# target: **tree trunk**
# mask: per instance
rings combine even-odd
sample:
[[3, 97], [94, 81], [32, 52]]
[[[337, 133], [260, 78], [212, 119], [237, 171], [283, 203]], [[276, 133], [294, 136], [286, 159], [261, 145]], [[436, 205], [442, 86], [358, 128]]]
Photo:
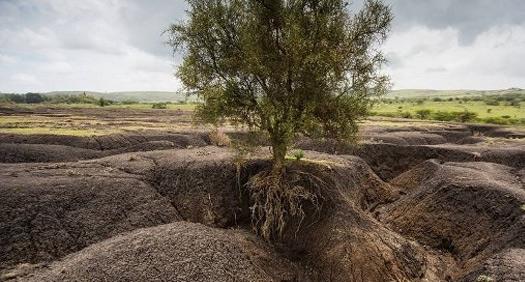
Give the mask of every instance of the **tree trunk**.
[[273, 162], [272, 171], [276, 173], [281, 172], [284, 167], [284, 164], [287, 151], [287, 146], [285, 142], [273, 140], [272, 144], [273, 158]]

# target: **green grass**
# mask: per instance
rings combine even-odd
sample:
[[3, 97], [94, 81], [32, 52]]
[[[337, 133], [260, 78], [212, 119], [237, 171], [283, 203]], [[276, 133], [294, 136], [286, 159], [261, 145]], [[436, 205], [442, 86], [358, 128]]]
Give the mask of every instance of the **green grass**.
[[494, 90], [442, 90], [420, 89], [411, 89], [393, 90], [389, 92], [386, 96], [386, 98], [409, 98], [407, 99], [416, 98], [432, 98], [437, 97], [441, 98], [460, 97], [470, 97], [479, 96], [496, 95], [519, 94], [525, 94], [525, 89], [513, 88], [508, 89]]
[[472, 112], [477, 113], [479, 118], [510, 116], [510, 118], [521, 119], [525, 119], [525, 103], [521, 103], [521, 108], [503, 105], [495, 106], [486, 105], [483, 101], [471, 101], [460, 103], [456, 100], [452, 101], [444, 101], [440, 102], [430, 101], [426, 100], [422, 105], [415, 102], [401, 102], [389, 104], [387, 103], [378, 103], [372, 110], [379, 115], [387, 113], [408, 112], [414, 114], [419, 110], [430, 110], [434, 112], [442, 111], [451, 112], [461, 112], [466, 110]]

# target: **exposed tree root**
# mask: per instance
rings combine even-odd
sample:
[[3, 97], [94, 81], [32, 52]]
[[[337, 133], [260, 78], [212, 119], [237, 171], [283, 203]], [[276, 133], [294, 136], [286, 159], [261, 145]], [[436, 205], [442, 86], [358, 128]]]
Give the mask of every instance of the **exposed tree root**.
[[246, 185], [251, 199], [251, 212], [252, 226], [255, 232], [268, 241], [282, 240], [284, 232], [295, 231], [294, 235], [298, 232], [307, 216], [315, 217], [321, 209], [324, 201], [322, 190], [327, 186], [324, 180], [311, 173], [290, 168], [285, 168], [283, 171], [277, 172], [269, 170], [260, 172], [251, 178]]

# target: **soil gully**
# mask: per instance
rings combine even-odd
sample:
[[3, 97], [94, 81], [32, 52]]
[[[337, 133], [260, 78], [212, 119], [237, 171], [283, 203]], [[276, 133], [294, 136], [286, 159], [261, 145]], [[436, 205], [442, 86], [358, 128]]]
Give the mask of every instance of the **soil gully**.
[[[328, 184], [322, 195], [324, 200], [320, 214], [305, 204], [308, 219], [300, 225], [290, 224], [282, 240], [272, 245], [254, 235], [250, 227], [250, 197], [243, 188], [248, 179], [269, 166], [265, 153], [257, 153], [241, 165], [235, 162], [235, 153], [227, 149], [204, 145], [206, 139], [178, 136], [166, 141], [152, 136], [147, 146], [129, 144], [144, 141], [141, 137], [125, 143], [127, 149], [90, 160], [67, 162], [0, 164], [0, 271], [0, 280], [37, 281], [85, 281], [89, 275], [101, 280], [121, 280], [228, 281], [237, 276], [242, 281], [473, 281], [485, 276], [495, 280], [525, 281], [523, 249], [525, 249], [525, 177], [523, 148], [519, 146], [496, 148], [478, 145], [400, 145], [384, 143], [364, 143], [358, 151], [339, 151], [337, 156], [306, 150], [304, 163], [294, 163], [294, 168], [316, 175]], [[427, 134], [423, 139], [409, 133], [410, 140], [439, 140]], [[172, 149], [179, 145], [197, 144], [195, 149]], [[133, 270], [132, 265], [140, 265], [146, 272]], [[56, 147], [56, 151], [65, 151], [73, 147]], [[222, 260], [217, 264], [217, 257], [226, 258], [234, 264]], [[9, 143], [7, 152], [18, 145]], [[30, 144], [19, 144], [22, 151]], [[459, 134], [449, 134], [455, 138], [460, 139]], [[78, 155], [88, 152], [81, 148]]]
[[[417, 280], [423, 277], [436, 278], [444, 271], [432, 262], [438, 259], [427, 254], [425, 250], [415, 242], [409, 241], [381, 225], [365, 210], [391, 202], [397, 197], [397, 193], [390, 186], [379, 179], [361, 159], [353, 157], [330, 157], [330, 165], [323, 168], [323, 178], [329, 183], [333, 183], [333, 190], [325, 192], [324, 198], [329, 199], [323, 206], [323, 212], [317, 219], [303, 224], [299, 232], [290, 231], [280, 243], [275, 246], [284, 257], [298, 264], [308, 272], [308, 276], [315, 281], [346, 281], [350, 279], [357, 281], [380, 281], [387, 276], [392, 280]], [[165, 162], [161, 159], [152, 171], [151, 181], [161, 195], [169, 199], [185, 220], [202, 223], [210, 226], [222, 228], [236, 227], [247, 228], [249, 221], [248, 196], [243, 194], [243, 199], [239, 200], [236, 166], [229, 161], [216, 158], [212, 160], [200, 161], [193, 160], [180, 163], [176, 161]], [[241, 183], [245, 183], [250, 176], [268, 166], [267, 162], [249, 161], [241, 172]], [[325, 159], [329, 156], [311, 152], [309, 158]]]

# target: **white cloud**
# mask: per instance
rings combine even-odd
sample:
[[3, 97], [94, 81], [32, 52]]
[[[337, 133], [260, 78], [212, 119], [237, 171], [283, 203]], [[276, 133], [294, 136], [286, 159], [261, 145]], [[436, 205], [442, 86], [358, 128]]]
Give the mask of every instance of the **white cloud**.
[[0, 55], [0, 65], [5, 65], [7, 67], [8, 65], [16, 63], [16, 59], [13, 57], [1, 54]]
[[525, 87], [525, 65], [520, 62], [520, 58], [525, 58], [525, 27], [517, 25], [498, 25], [478, 35], [471, 45], [463, 45], [459, 43], [459, 31], [451, 27], [440, 29], [432, 29], [421, 26], [394, 33], [384, 46], [387, 56], [394, 58], [393, 63], [386, 69], [393, 79], [396, 88], [475, 89], [492, 89], [514, 87]]
[[[175, 71], [173, 65], [180, 61], [180, 57], [172, 58], [170, 49], [164, 43], [160, 33], [174, 22], [183, 18], [185, 5], [183, 0], [86, 0], [82, 1], [60, 0], [0, 0], [0, 92], [16, 92], [66, 90], [87, 90], [108, 91], [131, 90], [177, 90], [181, 83], [172, 75]], [[397, 14], [392, 33], [384, 48], [391, 62], [387, 70], [391, 75], [396, 88], [437, 88], [441, 89], [464, 88], [492, 88], [525, 87], [525, 64], [520, 63], [525, 56], [525, 26], [522, 15], [525, 10], [516, 8], [515, 13], [507, 7], [516, 7], [518, 0], [501, 0], [498, 6], [489, 0], [475, 1], [428, 0], [424, 3], [406, 0], [389, 0]], [[502, 11], [496, 16], [476, 16], [480, 13], [486, 13], [491, 5]]]
[[[183, 11], [182, 2], [151, 1], [103, 0], [74, 1], [66, 0], [39, 0], [19, 1], [0, 1], [0, 85], [0, 92], [18, 92], [64, 90], [85, 90], [108, 91], [131, 90], [177, 90], [181, 85], [174, 75], [173, 60], [170, 49], [164, 44], [160, 34], [170, 23], [176, 20], [177, 10]], [[156, 6], [158, 13], [145, 14], [145, 7]]]
[[13, 75], [9, 78], [12, 79], [14, 81], [26, 84], [33, 85], [38, 85], [39, 83], [38, 79], [34, 76], [29, 74], [21, 73], [17, 73]]

